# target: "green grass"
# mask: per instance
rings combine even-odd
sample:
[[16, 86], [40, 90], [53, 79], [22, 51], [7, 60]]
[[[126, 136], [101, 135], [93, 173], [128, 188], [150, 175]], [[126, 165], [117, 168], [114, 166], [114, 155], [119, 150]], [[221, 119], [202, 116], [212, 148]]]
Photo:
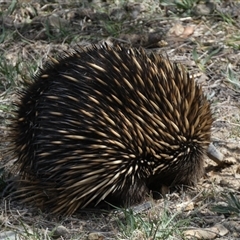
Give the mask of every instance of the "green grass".
[[206, 50], [200, 55], [197, 53], [197, 49], [195, 47], [192, 52], [192, 57], [198, 67], [201, 72], [206, 72], [206, 68], [209, 64], [212, 58], [213, 57], [217, 55], [222, 49], [221, 47], [211, 47]]
[[232, 16], [226, 13], [224, 13], [220, 11], [217, 12], [220, 17], [221, 17], [223, 21], [227, 23], [229, 25], [233, 25], [238, 24], [236, 22], [232, 17]]
[[199, 0], [176, 0], [175, 3], [178, 9], [179, 9], [184, 12], [187, 12], [191, 11], [194, 6], [198, 1]]
[[[0, 37], [0, 86], [0, 101], [1, 123], [3, 128], [7, 120], [5, 116], [10, 113], [13, 107], [10, 101], [16, 89], [22, 85], [24, 80], [31, 80], [42, 60], [46, 44], [75, 44], [83, 40], [91, 43], [111, 37], [117, 38], [124, 34], [134, 34], [145, 33], [146, 28], [150, 30], [156, 30], [162, 23], [162, 14], [156, 13], [154, 5], [148, 5], [145, 10], [145, 18], [138, 22], [126, 14], [126, 19], [121, 19], [116, 21], [111, 18], [89, 23], [86, 30], [81, 30], [80, 24], [74, 26], [66, 25], [59, 20], [54, 27], [49, 20], [43, 21], [40, 29], [35, 29], [31, 24], [31, 19], [22, 19], [29, 22], [18, 28], [2, 26]], [[206, 191], [200, 196], [201, 200], [196, 207], [187, 214], [182, 212], [174, 212], [174, 202], [166, 203], [164, 208], [158, 210], [156, 206], [146, 212], [137, 214], [130, 210], [122, 209], [123, 217], [119, 217], [109, 231], [116, 233], [116, 239], [122, 240], [129, 239], [133, 240], [184, 239], [183, 232], [188, 226], [195, 226], [199, 223], [193, 217], [197, 218], [204, 224], [204, 217], [201, 217], [201, 206], [208, 206], [209, 202], [213, 203], [218, 201], [217, 192]], [[22, 212], [20, 203], [18, 209], [14, 209], [15, 205], [11, 205], [7, 211], [0, 209], [0, 231], [15, 231], [23, 239], [53, 239], [54, 231], [53, 224], [57, 225], [58, 221], [53, 220], [50, 225], [46, 220], [47, 216], [39, 212], [33, 218], [30, 207]], [[192, 38], [186, 39], [185, 44], [188, 44], [188, 49], [192, 54], [192, 58], [198, 67], [195, 71], [209, 73], [209, 67], [216, 59], [222, 49], [218, 47], [211, 47], [204, 45], [205, 38], [203, 39], [196, 37], [196, 49], [192, 49]], [[232, 31], [234, 34], [221, 41], [228, 46], [230, 50], [240, 50], [239, 33], [233, 29], [237, 22], [228, 14], [219, 13], [220, 23], [217, 30], [211, 28], [207, 18], [198, 20], [183, 22], [197, 25], [196, 31], [198, 31], [202, 20], [208, 26], [212, 35], [216, 32], [223, 32], [230, 35]], [[92, 228], [91, 221], [101, 225], [99, 217], [91, 217], [87, 220], [71, 218], [62, 224], [70, 228], [71, 236], [67, 239], [82, 239]], [[235, 194], [231, 193], [224, 196], [225, 204], [220, 205], [215, 204], [213, 211], [228, 216], [239, 216], [240, 206], [239, 200]], [[201, 1], [191, 0], [177, 1], [159, 1], [162, 6], [174, 8], [173, 13], [191, 15], [193, 7]], [[225, 83], [234, 90], [239, 92], [240, 87], [238, 69], [229, 63], [222, 72]], [[1, 17], [14, 16], [19, 16], [20, 9], [32, 8], [32, 2], [12, 0], [14, 1], [6, 1], [10, 4], [0, 13]], [[91, 7], [88, 1], [72, 1], [61, 6], [62, 9], [82, 6]], [[165, 18], [161, 29], [165, 27], [166, 32], [174, 24], [173, 19], [177, 20], [177, 16], [170, 11], [170, 18]], [[46, 38], [38, 40], [28, 39], [27, 34], [29, 30], [36, 32], [44, 31]], [[5, 169], [0, 167], [0, 194], [5, 185]], [[52, 14], [55, 5], [50, 5], [38, 14]], [[110, 14], [109, 8], [95, 8], [97, 12]], [[121, 0], [114, 6], [122, 7], [127, 1]], [[43, 44], [42, 48], [40, 53], [34, 49], [34, 43], [38, 47]], [[212, 15], [212, 21], [216, 23], [216, 15]], [[19, 54], [16, 59], [17, 54], [13, 49], [20, 49]], [[157, 27], [150, 24], [157, 20]], [[174, 44], [168, 48], [178, 48]], [[223, 55], [221, 57], [227, 61], [229, 59]], [[179, 56], [186, 52], [177, 52]], [[55, 56], [51, 51], [48, 55]], [[76, 227], [73, 231], [69, 226]], [[216, 46], [221, 46], [216, 41]], [[27, 54], [23, 57], [23, 52]], [[5, 217], [7, 221], [2, 221]]]
[[10, 4], [6, 6], [5, 10], [0, 13], [2, 16], [9, 15], [11, 15], [17, 7], [18, 2], [17, 0], [13, 0], [8, 2], [6, 2]]
[[119, 237], [120, 240], [125, 239], [168, 239], [171, 237], [176, 237], [182, 236], [182, 232], [188, 225], [190, 221], [189, 219], [180, 219], [180, 212], [173, 213], [167, 206], [160, 210], [154, 208], [150, 210], [145, 214], [136, 214], [130, 210], [123, 210], [124, 218], [117, 221], [118, 226], [121, 233]]
[[232, 64], [228, 64], [226, 74], [226, 82], [231, 84], [231, 85], [233, 88], [234, 89], [239, 92], [240, 92], [240, 83], [239, 74], [233, 70], [232, 66], [230, 65]]
[[225, 205], [220, 204], [218, 205], [213, 206], [212, 209], [215, 212], [226, 215], [230, 216], [231, 215], [240, 216], [240, 201], [236, 195], [234, 193], [230, 192], [227, 194], [223, 194], [224, 202], [225, 200]]
[[229, 47], [235, 49], [233, 50], [239, 51], [240, 49], [240, 34], [238, 33], [236, 33], [236, 34], [230, 37], [230, 39], [227, 39], [226, 43]]
[[16, 87], [18, 81], [17, 80], [18, 76], [21, 72], [21, 63], [19, 60], [16, 64], [16, 65], [11, 64], [4, 56], [5, 55], [1, 55], [0, 60], [0, 92], [5, 92], [7, 93], [15, 87]]
[[192, 14], [192, 11], [194, 7], [199, 1], [200, 0], [177, 0], [173, 1], [161, 0], [160, 1], [161, 6], [163, 6], [174, 9], [173, 12], [177, 13], [177, 15], [183, 15], [188, 16]]
[[[1, 8], [0, 11], [0, 16], [4, 21], [6, 17], [12, 14], [17, 7], [17, 1], [15, 0], [11, 1], [9, 1], [9, 5], [7, 5]], [[4, 24], [2, 24], [0, 34], [0, 44], [3, 43], [8, 40], [12, 40], [13, 39], [12, 34], [13, 36], [13, 30], [11, 28], [7, 28]]]

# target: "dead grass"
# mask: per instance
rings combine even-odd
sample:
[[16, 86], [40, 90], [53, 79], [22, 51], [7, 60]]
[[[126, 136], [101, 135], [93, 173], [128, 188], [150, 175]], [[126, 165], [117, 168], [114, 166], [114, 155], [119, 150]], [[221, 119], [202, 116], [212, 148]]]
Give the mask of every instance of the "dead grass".
[[[170, 59], [181, 62], [186, 65], [190, 72], [203, 87], [211, 103], [215, 119], [212, 138], [215, 145], [225, 155], [225, 159], [233, 164], [219, 171], [210, 160], [206, 160], [206, 165], [210, 170], [199, 184], [197, 189], [191, 191], [169, 194], [166, 199], [161, 199], [154, 203], [153, 207], [138, 214], [121, 209], [122, 217], [112, 212], [108, 214], [100, 212], [82, 212], [70, 218], [56, 219], [29, 206], [25, 206], [0, 198], [0, 239], [4, 239], [3, 234], [9, 234], [9, 239], [13, 239], [16, 233], [22, 239], [86, 239], [92, 234], [98, 239], [186, 239], [186, 229], [205, 229], [221, 225], [228, 232], [220, 231], [214, 236], [220, 239], [240, 239], [239, 231], [240, 227], [239, 212], [230, 211], [226, 214], [222, 214], [211, 206], [229, 205], [229, 196], [234, 201], [228, 193], [235, 192], [236, 203], [240, 196], [239, 190], [240, 130], [240, 78], [240, 51], [239, 17], [236, 11], [240, 11], [240, 1], [218, 1], [212, 6], [192, 0], [180, 1], [182, 5], [170, 4], [166, 1], [156, 1], [148, 0], [130, 3], [123, 1], [94, 1], [90, 3], [86, 1], [62, 1], [58, 2], [30, 1], [20, 1], [0, 2], [1, 27], [0, 40], [0, 115], [1, 146], [2, 154], [7, 145], [6, 138], [7, 133], [6, 124], [7, 118], [12, 110], [12, 102], [15, 97], [15, 92], [22, 84], [24, 80], [28, 80], [47, 59], [48, 55], [53, 56], [62, 52], [71, 50], [77, 44], [83, 46], [104, 41], [111, 43], [119, 43], [129, 46], [143, 46], [151, 51], [167, 54]], [[5, 155], [1, 154], [0, 169], [0, 193], [8, 177], [8, 168], [3, 164], [11, 165], [14, 160]], [[59, 225], [65, 227], [61, 233], [55, 232]], [[209, 13], [204, 12], [205, 7]]]

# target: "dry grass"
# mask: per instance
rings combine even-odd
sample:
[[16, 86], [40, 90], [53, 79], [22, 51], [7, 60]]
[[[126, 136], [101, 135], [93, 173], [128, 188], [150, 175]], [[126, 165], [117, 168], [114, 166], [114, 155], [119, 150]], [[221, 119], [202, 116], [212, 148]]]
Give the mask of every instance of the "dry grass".
[[[240, 9], [240, 1], [218, 1], [213, 5], [208, 5], [191, 0], [179, 1], [178, 5], [162, 1], [146, 0], [140, 3], [127, 3], [123, 1], [94, 1], [90, 4], [86, 1], [65, 1], [44, 3], [47, 1], [25, 1], [0, 2], [1, 25], [0, 40], [0, 127], [1, 133], [0, 192], [4, 187], [6, 182], [9, 178], [8, 171], [14, 160], [9, 156], [3, 154], [7, 145], [6, 138], [7, 132], [6, 125], [7, 119], [13, 108], [12, 102], [15, 98], [15, 92], [23, 84], [23, 80], [30, 80], [32, 76], [48, 57], [70, 50], [77, 44], [83, 46], [104, 41], [111, 43], [119, 43], [129, 46], [142, 46], [152, 51], [167, 54], [170, 59], [181, 62], [186, 65], [190, 72], [203, 87], [211, 103], [215, 119], [212, 138], [215, 145], [225, 156], [225, 160], [232, 164], [225, 168], [219, 170], [210, 160], [205, 161], [209, 171], [199, 184], [198, 188], [191, 191], [169, 194], [166, 199], [161, 199], [153, 203], [153, 207], [138, 214], [124, 210], [119, 210], [123, 214], [115, 213], [91, 212], [87, 211], [78, 213], [70, 218], [55, 219], [37, 209], [17, 203], [13, 203], [1, 198], [0, 208], [0, 239], [6, 239], [1, 234], [9, 234], [9, 239], [13, 239], [16, 233], [20, 239], [50, 239], [54, 238], [61, 239], [86, 239], [94, 233], [97, 239], [186, 239], [186, 229], [198, 228], [203, 229], [215, 226], [220, 223], [228, 232], [215, 234], [218, 239], [240, 239], [239, 231], [240, 227], [239, 212], [233, 210], [232, 205], [239, 210], [239, 187], [240, 171], [238, 167], [240, 158], [240, 97], [240, 51], [239, 17], [237, 13]], [[214, 210], [212, 206], [220, 206], [231, 207], [225, 213]], [[234, 192], [234, 196], [227, 193]]]

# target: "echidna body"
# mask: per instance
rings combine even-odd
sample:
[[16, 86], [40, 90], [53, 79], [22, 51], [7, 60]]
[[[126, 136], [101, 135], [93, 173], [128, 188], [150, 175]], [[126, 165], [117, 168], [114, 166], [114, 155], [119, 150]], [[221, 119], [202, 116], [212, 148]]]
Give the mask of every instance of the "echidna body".
[[178, 184], [194, 185], [203, 173], [203, 158], [210, 141], [210, 133], [212, 121], [210, 106], [200, 87], [189, 76], [181, 65], [173, 63], [159, 55], [152, 54], [148, 56], [143, 50], [127, 49], [117, 46], [112, 48], [106, 45], [80, 50], [58, 59], [54, 59], [38, 73], [34, 80], [20, 95], [17, 112], [13, 121], [13, 135], [14, 149], [20, 174], [20, 184], [18, 192], [25, 196], [25, 201], [33, 201], [39, 206], [50, 209], [52, 213], [65, 214], [72, 214], [78, 209], [107, 199], [116, 200], [123, 205], [130, 205], [141, 201], [148, 195], [151, 190], [159, 190], [162, 184], [170, 186]]

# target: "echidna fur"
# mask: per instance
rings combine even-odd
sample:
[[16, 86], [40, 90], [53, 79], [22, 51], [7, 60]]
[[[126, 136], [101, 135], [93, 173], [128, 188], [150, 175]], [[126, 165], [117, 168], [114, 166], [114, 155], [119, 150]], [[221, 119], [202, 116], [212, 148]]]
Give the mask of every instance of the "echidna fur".
[[12, 141], [20, 178], [17, 193], [27, 202], [32, 202], [45, 209], [49, 209], [50, 213], [69, 215], [73, 214], [77, 209], [86, 207], [92, 204], [97, 204], [102, 200], [113, 199], [125, 206], [143, 201], [151, 190], [160, 190], [161, 185], [173, 186], [178, 184], [195, 185], [204, 172], [204, 156], [210, 141], [212, 118], [209, 103], [203, 93], [201, 87], [188, 74], [182, 65], [170, 62], [168, 59], [156, 54], [147, 55], [144, 50], [128, 49], [119, 46], [111, 47], [105, 44], [85, 49], [78, 49], [74, 52], [50, 61], [35, 77], [34, 81], [22, 90], [17, 105], [17, 109], [12, 124]]

